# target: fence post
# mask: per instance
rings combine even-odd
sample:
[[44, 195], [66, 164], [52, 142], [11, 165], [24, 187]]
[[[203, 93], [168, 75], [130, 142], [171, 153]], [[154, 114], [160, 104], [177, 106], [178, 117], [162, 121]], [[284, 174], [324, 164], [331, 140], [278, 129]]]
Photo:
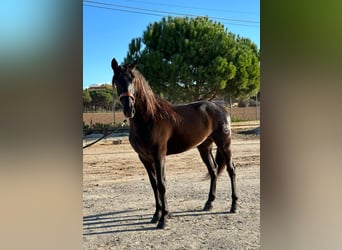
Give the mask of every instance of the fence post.
[[113, 114], [114, 128], [116, 123], [115, 110], [115, 103], [114, 90], [112, 91], [113, 105]]
[[256, 120], [257, 120], [261, 119], [258, 117], [260, 116], [259, 113], [259, 108], [257, 94], [256, 97]]

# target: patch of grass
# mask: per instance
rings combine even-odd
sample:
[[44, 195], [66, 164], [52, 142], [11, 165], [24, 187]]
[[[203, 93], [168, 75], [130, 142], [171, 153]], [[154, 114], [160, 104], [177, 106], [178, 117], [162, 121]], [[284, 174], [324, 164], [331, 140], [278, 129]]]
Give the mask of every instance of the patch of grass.
[[87, 124], [85, 124], [84, 120], [83, 122], [83, 131], [85, 129], [89, 129], [89, 125]]
[[249, 119], [245, 118], [245, 119], [237, 117], [238, 116], [232, 115], [231, 118], [231, 122], [236, 122], [249, 121]]

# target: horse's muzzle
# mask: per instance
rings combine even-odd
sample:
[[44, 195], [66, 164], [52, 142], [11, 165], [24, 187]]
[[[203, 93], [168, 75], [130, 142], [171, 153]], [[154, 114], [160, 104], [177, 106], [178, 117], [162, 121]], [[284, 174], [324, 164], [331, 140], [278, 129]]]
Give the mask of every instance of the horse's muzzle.
[[124, 108], [123, 112], [124, 112], [125, 117], [129, 118], [133, 118], [135, 114], [135, 109], [133, 105], [132, 107], [131, 107], [127, 109]]
[[120, 96], [120, 100], [123, 106], [123, 112], [125, 116], [125, 117], [129, 118], [133, 118], [135, 114], [135, 106], [134, 108], [135, 101], [134, 97], [129, 95], [124, 95], [126, 96]]

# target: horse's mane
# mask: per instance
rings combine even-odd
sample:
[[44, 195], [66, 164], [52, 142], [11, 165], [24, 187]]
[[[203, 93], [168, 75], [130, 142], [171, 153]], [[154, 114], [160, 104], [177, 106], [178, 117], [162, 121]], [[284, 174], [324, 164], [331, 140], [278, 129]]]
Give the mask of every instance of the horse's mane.
[[155, 94], [152, 90], [146, 79], [144, 77], [139, 71], [135, 70], [133, 74], [134, 74], [135, 78], [135, 89], [136, 99], [142, 102], [142, 105], [145, 105], [146, 109], [143, 116], [146, 120], [149, 116], [153, 120], [159, 119], [163, 119], [168, 120], [174, 123], [178, 123], [180, 121], [180, 117], [178, 113], [174, 110], [173, 105], [168, 102]]

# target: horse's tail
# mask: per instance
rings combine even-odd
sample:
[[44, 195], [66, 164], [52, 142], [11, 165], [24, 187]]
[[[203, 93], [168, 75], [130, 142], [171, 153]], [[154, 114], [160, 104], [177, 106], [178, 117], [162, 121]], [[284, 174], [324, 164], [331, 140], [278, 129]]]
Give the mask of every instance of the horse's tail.
[[[215, 164], [217, 176], [218, 176], [222, 173], [225, 168], [226, 164], [223, 157], [222, 153], [218, 150], [216, 152], [215, 160]], [[210, 179], [210, 175], [211, 174], [207, 173], [204, 179], [206, 179], [204, 180]]]
[[222, 154], [220, 151], [221, 150], [217, 150], [215, 159], [217, 166], [217, 176], [218, 176], [222, 173], [225, 168], [226, 164]]

